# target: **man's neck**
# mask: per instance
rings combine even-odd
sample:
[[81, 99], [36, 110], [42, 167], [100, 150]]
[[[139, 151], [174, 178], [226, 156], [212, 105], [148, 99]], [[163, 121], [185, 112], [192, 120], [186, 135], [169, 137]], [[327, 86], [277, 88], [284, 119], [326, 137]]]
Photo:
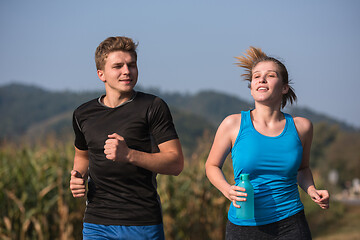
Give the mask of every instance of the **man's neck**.
[[112, 108], [118, 107], [126, 102], [130, 101], [133, 97], [135, 93], [135, 92], [133, 89], [131, 92], [127, 93], [112, 94], [106, 93], [107, 94], [103, 97], [102, 102], [105, 106]]

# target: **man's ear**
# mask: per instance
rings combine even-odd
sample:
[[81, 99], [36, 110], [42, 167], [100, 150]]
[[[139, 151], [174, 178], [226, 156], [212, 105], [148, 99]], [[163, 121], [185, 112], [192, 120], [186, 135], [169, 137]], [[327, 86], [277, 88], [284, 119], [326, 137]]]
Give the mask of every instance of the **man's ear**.
[[97, 70], [97, 74], [100, 80], [104, 82], [106, 82], [105, 75], [104, 76], [104, 71], [102, 70]]

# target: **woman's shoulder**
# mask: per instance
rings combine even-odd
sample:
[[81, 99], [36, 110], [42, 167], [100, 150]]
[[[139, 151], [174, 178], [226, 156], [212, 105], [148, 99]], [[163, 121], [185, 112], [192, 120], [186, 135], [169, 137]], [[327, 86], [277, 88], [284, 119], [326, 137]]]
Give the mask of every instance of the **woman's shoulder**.
[[217, 133], [220, 137], [221, 136], [226, 139], [230, 139], [232, 143], [235, 140], [238, 133], [240, 129], [241, 119], [241, 114], [233, 114], [228, 116], [222, 121], [222, 122], [219, 127]]
[[296, 117], [293, 117], [295, 125], [300, 128], [303, 129], [308, 129], [312, 127], [312, 123], [309, 119], [302, 117], [294, 116]]
[[313, 126], [312, 122], [308, 119], [303, 117], [293, 117], [295, 125], [296, 128], [298, 132], [301, 137], [304, 137], [310, 134], [312, 135], [313, 130]]
[[222, 121], [221, 125], [224, 125], [224, 127], [231, 127], [238, 126], [241, 122], [241, 113], [237, 114], [233, 114], [228, 116]]

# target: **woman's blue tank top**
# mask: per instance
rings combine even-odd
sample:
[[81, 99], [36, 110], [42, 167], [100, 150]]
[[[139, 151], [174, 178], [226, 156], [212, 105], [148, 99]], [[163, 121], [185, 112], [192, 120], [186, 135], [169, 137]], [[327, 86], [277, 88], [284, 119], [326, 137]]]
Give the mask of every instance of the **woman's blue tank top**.
[[254, 190], [254, 219], [244, 220], [236, 218], [235, 208], [231, 202], [228, 214], [229, 221], [237, 225], [246, 226], [252, 226], [268, 224], [284, 219], [297, 213], [303, 209], [303, 205], [300, 200], [297, 182], [297, 172], [301, 163], [302, 159], [303, 148], [292, 117], [288, 114], [284, 113], [286, 121], [285, 127], [280, 135], [273, 137], [266, 136], [259, 133], [253, 126], [249, 111], [241, 111], [241, 121], [240, 130], [233, 147], [231, 153], [233, 164], [235, 182], [237, 185], [241, 173], [246, 173], [250, 174], [250, 180]]

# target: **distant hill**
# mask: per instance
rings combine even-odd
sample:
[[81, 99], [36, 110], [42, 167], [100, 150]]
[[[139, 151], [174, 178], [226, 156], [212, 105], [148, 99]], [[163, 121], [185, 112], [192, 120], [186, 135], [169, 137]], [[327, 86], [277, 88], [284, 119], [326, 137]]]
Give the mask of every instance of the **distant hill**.
[[[193, 95], [170, 94], [162, 93], [156, 90], [152, 89], [153, 92], [158, 95], [163, 97], [169, 104], [184, 111], [190, 112], [202, 116], [212, 123], [217, 127], [225, 117], [231, 114], [238, 113], [243, 110], [248, 110], [253, 108], [254, 104], [240, 98], [223, 93], [208, 90], [199, 92]], [[331, 125], [338, 125], [341, 130], [348, 131], [359, 131], [360, 129], [357, 129], [344, 122], [335, 119], [331, 117], [304, 107], [297, 107], [289, 106], [284, 111], [294, 116], [301, 116], [309, 119], [314, 123], [324, 122]]]
[[[198, 93], [193, 95], [180, 95], [175, 97], [172, 95], [163, 95], [164, 99], [171, 105], [176, 107], [184, 111], [190, 112], [201, 116], [205, 118], [216, 126], [218, 126], [225, 117], [231, 114], [238, 113], [243, 110], [247, 110], [252, 108], [253, 104], [236, 97], [213, 91], [202, 91]], [[161, 95], [161, 93], [158, 94]]]
[[[84, 92], [80, 93], [65, 91], [54, 92], [45, 90], [39, 87], [20, 84], [11, 84], [0, 87], [0, 141], [37, 141], [46, 140], [47, 135], [51, 134], [62, 140], [73, 136], [72, 127], [72, 114], [75, 108], [87, 101], [100, 96], [103, 92]], [[188, 151], [192, 151], [195, 146], [194, 140], [202, 137], [205, 130], [208, 130], [213, 133], [215, 129], [212, 124], [201, 116], [178, 109], [174, 106], [170, 106], [176, 127], [182, 142]]]
[[[0, 87], [0, 140], [14, 141], [26, 137], [26, 139], [33, 139], [44, 137], [49, 133], [53, 133], [60, 138], [67, 135], [72, 134], [71, 121], [72, 113], [75, 108], [84, 102], [100, 96], [102, 92], [80, 92], [61, 91], [55, 92], [45, 90], [39, 87], [20, 84], [11, 84]], [[242, 110], [247, 110], [253, 107], [251, 103], [236, 97], [214, 91], [204, 91], [194, 94], [167, 93], [161, 92], [155, 89], [147, 89], [137, 88], [138, 90], [153, 93], [163, 98], [169, 105], [171, 109], [177, 129], [184, 145], [191, 149], [194, 139], [200, 138], [206, 129], [213, 133], [221, 121], [229, 114], [238, 113]], [[303, 108], [289, 108], [290, 114], [307, 117], [315, 123], [323, 121], [332, 124], [338, 124], [342, 130], [355, 130], [346, 124], [333, 119], [325, 115], [317, 113], [309, 109]]]
[[98, 94], [92, 93], [84, 93], [84, 94], [69, 92], [55, 92], [47, 91], [38, 87], [19, 84], [10, 84], [0, 88], [0, 112], [1, 116], [0, 121], [0, 140], [5, 138], [11, 140], [18, 138], [27, 132], [33, 125], [37, 125], [73, 109], [82, 102], [92, 98]]

